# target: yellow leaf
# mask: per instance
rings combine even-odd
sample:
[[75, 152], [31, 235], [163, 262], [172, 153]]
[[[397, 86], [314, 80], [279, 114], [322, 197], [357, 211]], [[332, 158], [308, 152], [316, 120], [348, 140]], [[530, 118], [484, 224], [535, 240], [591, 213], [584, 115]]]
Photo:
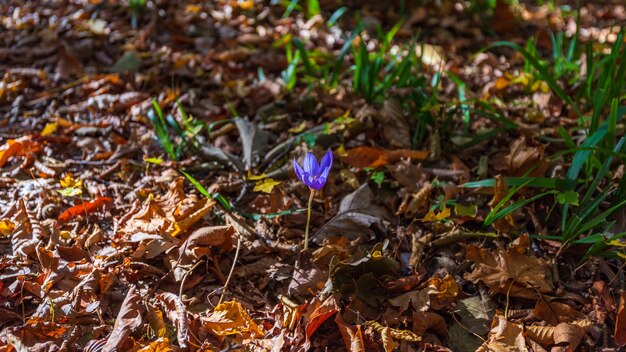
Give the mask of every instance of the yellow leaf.
[[60, 179], [60, 183], [63, 188], [64, 189], [58, 190], [60, 194], [67, 197], [78, 196], [82, 195], [83, 191], [82, 189], [83, 185], [83, 181], [80, 179], [75, 179], [69, 174], [67, 174], [64, 179]]
[[304, 121], [297, 126], [288, 130], [288, 132], [293, 133], [299, 133], [303, 132], [306, 128], [306, 124]]
[[436, 214], [433, 210], [431, 210], [420, 220], [423, 222], [429, 222], [440, 221], [445, 219], [449, 217], [451, 213], [450, 208], [445, 207], [444, 210]]
[[163, 162], [164, 160], [160, 158], [150, 157], [143, 156], [143, 160], [148, 163], [157, 164], [157, 165]]
[[70, 188], [68, 187], [77, 188], [81, 188], [84, 182], [80, 179], [75, 179], [70, 175], [72, 174], [66, 174], [65, 178], [60, 180], [60, 183], [63, 188]]
[[8, 219], [4, 219], [0, 220], [0, 237], [6, 237], [10, 236], [13, 232], [15, 228], [15, 224], [11, 221]]
[[346, 151], [345, 146], [344, 144], [340, 144], [340, 145], [335, 151], [336, 154], [340, 157], [346, 157], [348, 156], [348, 152]]
[[258, 192], [260, 191], [266, 193], [271, 193], [274, 187], [281, 183], [280, 181], [277, 181], [271, 178], [267, 178], [263, 180], [258, 182], [257, 182], [253, 190], [254, 192]]
[[41, 132], [41, 136], [47, 136], [52, 134], [55, 133], [58, 128], [58, 122], [47, 123], [46, 125]]
[[202, 318], [202, 322], [205, 328], [212, 334], [218, 336], [223, 336], [241, 334], [243, 338], [251, 339], [263, 337], [263, 332], [250, 317], [241, 304], [235, 301], [225, 302], [216, 306], [213, 312], [205, 318]]
[[622, 242], [618, 240], [612, 240], [607, 243], [610, 245], [620, 247], [626, 247], [626, 243]]
[[263, 173], [260, 175], [254, 175], [250, 172], [252, 171], [248, 171], [247, 178], [252, 181], [256, 181], [261, 180], [267, 177], [268, 176], [264, 173]]

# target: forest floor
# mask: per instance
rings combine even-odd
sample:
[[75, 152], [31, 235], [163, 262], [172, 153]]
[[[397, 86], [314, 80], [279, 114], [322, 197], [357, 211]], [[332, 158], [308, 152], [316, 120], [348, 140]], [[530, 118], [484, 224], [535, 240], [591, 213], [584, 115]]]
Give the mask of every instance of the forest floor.
[[[119, 1], [3, 1], [0, 10], [0, 351], [461, 351], [616, 351], [626, 344], [626, 277], [623, 271], [626, 222], [624, 123], [626, 89], [625, 6], [619, 1], [577, 5], [561, 1], [532, 2], [424, 1], [413, 7], [410, 1], [277, 1]], [[320, 158], [330, 149], [334, 160], [325, 185], [313, 195], [309, 247], [304, 242], [309, 191], [294, 172], [294, 160], [301, 165], [308, 151]]]

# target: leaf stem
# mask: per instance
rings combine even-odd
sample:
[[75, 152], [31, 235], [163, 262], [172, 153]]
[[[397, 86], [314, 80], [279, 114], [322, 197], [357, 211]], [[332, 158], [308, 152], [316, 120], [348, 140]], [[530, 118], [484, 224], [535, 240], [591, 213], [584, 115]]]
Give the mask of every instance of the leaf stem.
[[308, 203], [307, 214], [307, 220], [305, 232], [304, 249], [305, 250], [309, 249], [308, 248], [309, 236], [309, 231], [311, 215], [311, 211], [313, 199], [315, 194], [315, 190], [311, 188], [310, 191], [310, 195]]

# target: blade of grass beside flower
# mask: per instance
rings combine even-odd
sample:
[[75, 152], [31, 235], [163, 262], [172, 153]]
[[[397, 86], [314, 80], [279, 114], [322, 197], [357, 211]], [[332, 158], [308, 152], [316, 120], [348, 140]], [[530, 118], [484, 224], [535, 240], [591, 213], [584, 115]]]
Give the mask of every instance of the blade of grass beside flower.
[[[486, 217], [484, 222], [485, 226], [488, 226], [510, 214], [514, 212], [520, 208], [524, 206], [548, 195], [555, 194], [559, 192], [555, 190], [552, 190], [541, 193], [529, 198], [519, 200], [509, 205], [494, 213], [490, 212], [488, 216]], [[506, 203], [515, 192], [512, 192], [503, 199], [504, 203], [503, 202], [497, 203], [500, 205]], [[496, 210], [495, 206], [493, 210]]]
[[[533, 187], [553, 189], [560, 188], [564, 180], [552, 178], [528, 177], [505, 177], [504, 179], [506, 186], [518, 186], [523, 185], [527, 187]], [[495, 185], [495, 179], [491, 178], [493, 179], [488, 179], [477, 181], [468, 182], [462, 185], [462, 187], [467, 188], [494, 187]]]
[[[157, 135], [159, 142], [164, 150], [172, 160], [178, 160], [177, 155], [173, 144], [170, 138], [168, 129], [160, 106], [154, 97], [152, 100], [153, 110], [148, 111], [148, 117]], [[154, 116], [155, 112], [157, 116]]]

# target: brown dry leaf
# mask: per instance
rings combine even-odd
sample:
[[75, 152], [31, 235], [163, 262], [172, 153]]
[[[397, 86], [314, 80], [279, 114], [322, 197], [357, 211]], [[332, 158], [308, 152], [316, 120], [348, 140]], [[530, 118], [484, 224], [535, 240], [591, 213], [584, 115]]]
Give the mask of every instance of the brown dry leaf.
[[426, 160], [428, 156], [428, 151], [411, 150], [407, 149], [391, 150], [375, 147], [362, 146], [346, 150], [347, 155], [340, 158], [344, 161], [344, 162], [356, 168], [375, 167], [381, 166], [397, 162], [403, 158], [407, 159], [410, 158], [416, 160]]
[[[542, 293], [550, 293], [553, 289], [553, 285], [550, 267], [547, 261], [539, 258], [528, 256], [520, 252], [521, 245], [513, 245], [506, 250], [499, 249], [494, 251], [484, 249], [472, 244], [467, 249], [467, 260], [475, 262], [474, 272], [464, 274], [465, 279], [475, 283], [482, 281], [488, 286], [491, 292], [503, 294], [521, 298], [536, 299], [537, 295], [535, 289]], [[518, 243], [527, 242], [527, 236], [521, 236]]]
[[[508, 188], [502, 175], [496, 175], [495, 180], [494, 195], [492, 199], [489, 203], [489, 205], [492, 209], [500, 203], [507, 196], [508, 192]], [[508, 233], [516, 229], [515, 223], [511, 214], [507, 214], [507, 215], [500, 219], [494, 222], [492, 225], [497, 231], [504, 233]]]
[[526, 336], [533, 341], [539, 344], [544, 346], [549, 345], [554, 343], [554, 331], [555, 327], [553, 326], [532, 325], [526, 327]]
[[585, 330], [579, 326], [574, 324], [564, 323], [559, 323], [555, 328], [553, 337], [555, 344], [567, 344], [567, 346], [559, 346], [552, 348], [551, 352], [571, 352], [575, 351], [585, 334]]
[[426, 212], [430, 203], [429, 199], [433, 188], [431, 184], [427, 182], [423, 186], [420, 190], [413, 194], [407, 194], [404, 198], [395, 215], [403, 215], [403, 214], [407, 217], [413, 217], [417, 215]]
[[126, 222], [122, 232], [128, 234], [135, 234], [139, 233], [175, 236], [185, 232], [211, 210], [216, 203], [214, 200], [206, 198], [198, 199], [194, 197], [189, 197], [181, 198], [178, 188], [174, 185], [162, 199], [156, 200], [150, 196], [145, 202], [143, 208]]
[[123, 347], [132, 331], [140, 327], [142, 323], [142, 314], [144, 306], [141, 301], [141, 297], [138, 291], [133, 287], [131, 287], [127, 294], [125, 299], [122, 304], [112, 331], [107, 340], [102, 350], [105, 352], [111, 352], [125, 350]]
[[495, 315], [488, 338], [480, 347], [476, 352], [512, 352], [529, 351], [528, 347], [525, 342], [523, 326], [508, 321], [501, 315]]
[[448, 327], [446, 323], [444, 318], [439, 314], [434, 312], [414, 312], [412, 316], [413, 326], [412, 331], [419, 336], [423, 336], [426, 332], [426, 331], [430, 331], [441, 337], [445, 337], [448, 331]]
[[182, 212], [176, 211], [174, 213], [175, 222], [173, 222], [170, 228], [165, 232], [173, 236], [177, 236], [180, 234], [185, 232], [211, 210], [216, 203], [215, 200], [207, 198], [202, 198], [186, 211]]
[[218, 336], [239, 335], [245, 339], [255, 339], [263, 336], [263, 332], [251, 318], [239, 302], [233, 301], [220, 303], [207, 317], [202, 317], [201, 320], [204, 327], [212, 334]]
[[517, 17], [513, 13], [510, 7], [509, 3], [504, 0], [496, 0], [495, 7], [493, 11], [493, 16], [490, 17], [490, 21], [489, 25], [496, 33], [501, 34], [505, 34], [513, 30], [514, 27], [517, 22]]
[[362, 333], [360, 325], [353, 326], [346, 323], [340, 313], [335, 315], [335, 321], [343, 338], [346, 347], [349, 352], [364, 352], [366, 351]]
[[[8, 328], [1, 333], [8, 343], [9, 349], [3, 349], [3, 351], [33, 352], [46, 351], [50, 350], [51, 345], [56, 344], [60, 344], [67, 333], [67, 326], [48, 321], [38, 318], [31, 318], [25, 322], [22, 326]], [[8, 346], [4, 345], [0, 341], [0, 347], [6, 347]]]
[[193, 232], [180, 247], [177, 262], [178, 265], [174, 268], [174, 274], [176, 281], [181, 281], [190, 267], [194, 265], [200, 258], [228, 252], [232, 247], [232, 238], [235, 233], [235, 227], [228, 225], [222, 226], [213, 226], [200, 228]]
[[29, 256], [35, 257], [36, 247], [43, 237], [43, 230], [41, 226], [33, 213], [27, 210], [23, 197], [12, 208], [9, 214], [13, 214], [11, 218], [12, 223], [17, 225], [10, 234], [13, 256], [25, 258]]
[[620, 301], [616, 319], [615, 328], [615, 340], [616, 344], [622, 347], [626, 345], [626, 292], [622, 292], [620, 296]]
[[326, 321], [340, 311], [340, 308], [338, 304], [336, 295], [331, 295], [311, 313], [307, 320], [307, 323], [305, 328], [306, 340], [305, 347], [310, 346], [310, 341], [311, 337], [320, 326]]
[[393, 352], [400, 344], [394, 340], [392, 336], [391, 335], [391, 328], [387, 327], [384, 327], [381, 332], [381, 337], [385, 351], [386, 352]]
[[382, 131], [383, 137], [392, 148], [401, 148], [405, 149], [410, 147], [411, 141], [410, 128], [403, 115], [402, 107], [399, 101], [393, 98], [389, 98], [385, 102], [379, 114], [375, 114], [374, 117], [378, 123], [382, 126]]
[[159, 204], [151, 197], [149, 197], [144, 204], [143, 208], [139, 212], [135, 214], [126, 222], [125, 226], [121, 231], [128, 234], [142, 233], [153, 234], [162, 234], [172, 225], [173, 219], [169, 219]]
[[393, 306], [398, 307], [401, 313], [407, 311], [410, 305], [414, 310], [419, 311], [425, 311], [429, 308], [430, 304], [430, 297], [427, 290], [418, 290], [414, 291], [408, 292], [394, 298], [391, 298], [387, 301]]
[[424, 182], [424, 173], [421, 164], [415, 164], [409, 159], [402, 158], [399, 162], [386, 166], [387, 171], [391, 173], [393, 179], [395, 179], [401, 186], [405, 188], [407, 192], [416, 192], [420, 189], [420, 185]]
[[545, 150], [548, 144], [540, 144], [535, 142], [534, 140], [528, 141], [526, 136], [522, 136], [511, 143], [509, 154], [507, 155], [506, 160], [508, 172], [510, 176], [517, 176], [542, 177], [551, 163], [545, 158]]
[[533, 314], [535, 316], [539, 319], [543, 320], [554, 326], [562, 322], [570, 322], [587, 318], [584, 314], [563, 303], [555, 302], [548, 302], [542, 298], [538, 300], [538, 301], [534, 309]]
[[168, 292], [157, 294], [156, 298], [161, 304], [169, 320], [173, 322], [176, 327], [177, 340], [180, 347], [185, 349], [188, 345], [189, 341], [189, 320], [187, 316], [187, 311], [183, 303], [176, 294]]
[[427, 291], [430, 297], [430, 303], [432, 308], [438, 310], [450, 307], [455, 303], [459, 292], [459, 287], [456, 281], [451, 275], [448, 274], [443, 278], [434, 277], [429, 280]]

